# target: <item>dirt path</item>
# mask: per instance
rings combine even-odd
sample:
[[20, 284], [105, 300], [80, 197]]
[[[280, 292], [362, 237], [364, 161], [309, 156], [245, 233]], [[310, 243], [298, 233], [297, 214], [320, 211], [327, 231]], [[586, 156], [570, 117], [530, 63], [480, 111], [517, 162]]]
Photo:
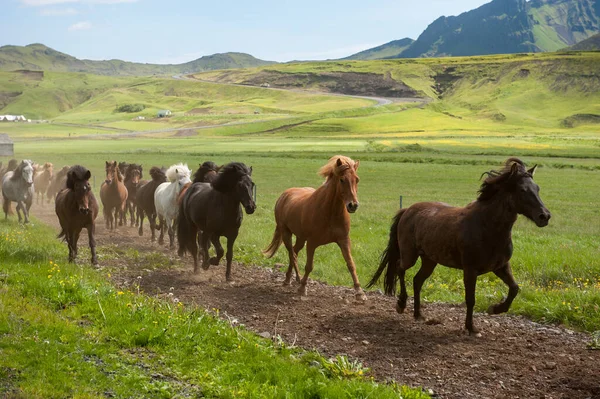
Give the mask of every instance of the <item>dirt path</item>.
[[[116, 232], [108, 232], [98, 218], [97, 239], [99, 247], [111, 245], [115, 248], [135, 248], [138, 252], [157, 251], [171, 258], [171, 267], [149, 270], [147, 265], [123, 255], [113, 260], [100, 259], [101, 267], [109, 268], [116, 285], [127, 287], [140, 280], [144, 292], [151, 295], [167, 295], [171, 292], [184, 303], [195, 304], [210, 309], [219, 309], [221, 317], [233, 319], [262, 335], [283, 338], [287, 343], [310, 349], [314, 348], [327, 355], [345, 354], [371, 368], [373, 377], [381, 381], [394, 380], [400, 383], [430, 389], [437, 398], [600, 398], [600, 352], [585, 349], [590, 336], [560, 327], [541, 325], [520, 317], [476, 314], [476, 321], [483, 331], [480, 339], [463, 334], [465, 310], [462, 306], [436, 303], [425, 304], [424, 312], [430, 322], [416, 323], [408, 312], [399, 316], [394, 310], [395, 299], [370, 291], [365, 305], [354, 302], [352, 288], [333, 287], [313, 280], [309, 285], [309, 297], [299, 298], [296, 293], [296, 286], [282, 287], [283, 273], [278, 270], [235, 264], [233, 268], [234, 283], [225, 283], [223, 264], [193, 276], [189, 256], [180, 262], [174, 252], [150, 242], [148, 231], [144, 237], [139, 237], [136, 228], [122, 227]], [[33, 207], [32, 214], [47, 224], [58, 226], [52, 207]], [[86, 240], [81, 239], [79, 262], [87, 262], [89, 257]]]

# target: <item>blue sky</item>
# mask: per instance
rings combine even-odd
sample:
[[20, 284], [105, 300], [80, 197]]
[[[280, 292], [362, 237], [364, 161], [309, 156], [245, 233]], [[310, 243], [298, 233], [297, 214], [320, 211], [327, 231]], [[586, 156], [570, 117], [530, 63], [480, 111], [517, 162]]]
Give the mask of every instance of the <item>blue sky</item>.
[[248, 0], [242, 1], [218, 0], [32, 0], [0, 0], [0, 45], [22, 45], [40, 43], [76, 57], [96, 60], [117, 58], [128, 61], [155, 63], [181, 63], [214, 53], [232, 51], [246, 52], [264, 60], [281, 61], [338, 58], [393, 40], [409, 37], [415, 39], [432, 22], [441, 15], [456, 15], [480, 6], [490, 0], [384, 0], [374, 1], [342, 0]]

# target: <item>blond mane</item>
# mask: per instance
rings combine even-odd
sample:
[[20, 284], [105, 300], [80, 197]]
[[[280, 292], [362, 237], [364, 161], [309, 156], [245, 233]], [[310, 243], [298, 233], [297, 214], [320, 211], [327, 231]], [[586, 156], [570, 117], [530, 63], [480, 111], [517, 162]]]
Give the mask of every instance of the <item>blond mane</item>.
[[187, 164], [179, 163], [169, 167], [165, 173], [170, 182], [174, 182], [179, 180], [185, 176], [189, 178], [191, 174], [191, 170], [188, 168]]
[[[334, 175], [340, 175], [349, 168], [354, 168], [356, 162], [350, 158], [342, 155], [337, 155], [330, 158], [326, 164], [320, 168], [318, 174], [323, 177], [327, 178]], [[337, 163], [338, 159], [342, 161], [342, 165], [338, 167]]]

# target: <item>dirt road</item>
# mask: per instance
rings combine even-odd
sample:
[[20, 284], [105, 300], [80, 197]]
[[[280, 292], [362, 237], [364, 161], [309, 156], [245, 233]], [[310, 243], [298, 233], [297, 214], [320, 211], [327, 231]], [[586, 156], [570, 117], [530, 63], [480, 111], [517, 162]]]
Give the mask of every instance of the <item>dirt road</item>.
[[[600, 398], [600, 351], [585, 349], [590, 335], [574, 332], [558, 326], [534, 323], [524, 318], [506, 315], [492, 316], [476, 314], [476, 323], [483, 329], [481, 338], [470, 337], [463, 332], [465, 309], [459, 305], [427, 303], [423, 311], [429, 321], [422, 323], [413, 321], [410, 312], [398, 316], [394, 310], [395, 299], [370, 291], [366, 304], [355, 303], [351, 287], [332, 287], [314, 280], [309, 283], [309, 297], [299, 297], [296, 293], [297, 286], [286, 287], [282, 285], [284, 274], [280, 271], [262, 267], [236, 264], [233, 268], [234, 284], [226, 283], [223, 264], [193, 276], [189, 255], [181, 261], [167, 248], [150, 242], [149, 234], [139, 238], [135, 227], [121, 227], [115, 232], [107, 232], [99, 216], [97, 231], [101, 267], [109, 269], [115, 284], [126, 288], [139, 280], [146, 294], [162, 296], [171, 292], [184, 303], [197, 305], [209, 309], [219, 309], [221, 317], [234, 319], [257, 333], [283, 338], [288, 344], [310, 349], [314, 348], [327, 355], [345, 354], [369, 367], [373, 376], [380, 381], [394, 380], [400, 383], [432, 390], [436, 398]], [[127, 256], [126, 248], [135, 248], [139, 253], [157, 251], [168, 256], [170, 260], [166, 266], [150, 271], [144, 262]], [[46, 223], [57, 227], [57, 220], [50, 205], [42, 209], [33, 205], [32, 214]], [[86, 263], [90, 260], [85, 240], [81, 239], [79, 262]], [[110, 258], [102, 257], [104, 247], [108, 246], [120, 256]]]

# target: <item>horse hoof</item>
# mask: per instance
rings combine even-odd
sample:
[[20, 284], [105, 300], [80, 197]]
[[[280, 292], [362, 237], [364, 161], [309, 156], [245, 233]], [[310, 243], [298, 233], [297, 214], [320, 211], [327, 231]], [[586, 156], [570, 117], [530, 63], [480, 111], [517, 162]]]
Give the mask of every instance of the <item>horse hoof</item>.
[[211, 265], [207, 263], [203, 263], [202, 265], [202, 269], [204, 270], [208, 270], [210, 266]]
[[482, 336], [481, 332], [480, 332], [477, 330], [472, 330], [474, 331], [469, 331], [469, 336], [475, 337], [477, 338], [481, 338]]
[[298, 289], [298, 293], [302, 296], [307, 296], [307, 289], [305, 285], [303, 285]]
[[405, 307], [401, 307], [397, 302], [396, 307], [396, 309], [397, 313], [401, 314], [404, 313], [405, 309]]
[[290, 282], [291, 284], [290, 280], [286, 280], [288, 279], [284, 280], [283, 285], [284, 286], [290, 286]]
[[215, 257], [211, 257], [210, 260], [210, 264], [216, 266], [220, 265], [219, 264], [219, 259]]
[[367, 296], [363, 293], [365, 292], [360, 292], [362, 293], [356, 293], [355, 296], [356, 300], [360, 302], [364, 302], [367, 301]]

